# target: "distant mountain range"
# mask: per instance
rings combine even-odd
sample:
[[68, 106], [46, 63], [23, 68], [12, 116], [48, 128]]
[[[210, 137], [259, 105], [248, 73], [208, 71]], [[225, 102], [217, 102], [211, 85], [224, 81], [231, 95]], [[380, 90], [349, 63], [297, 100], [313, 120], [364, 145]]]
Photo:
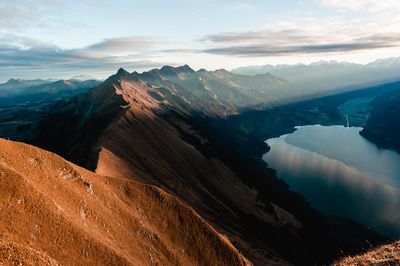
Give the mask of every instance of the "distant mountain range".
[[57, 81], [45, 80], [17, 80], [13, 79], [5, 83], [0, 85], [0, 137], [10, 138], [14, 140], [25, 140], [31, 138], [34, 133], [34, 129], [39, 121], [46, 115], [51, 107], [58, 101], [64, 100], [84, 92], [100, 84], [100, 82], [95, 80], [80, 81], [76, 80], [61, 80]]
[[297, 86], [306, 91], [312, 91], [316, 93], [325, 92], [328, 90], [345, 90], [359, 88], [383, 83], [400, 79], [400, 58], [391, 58], [387, 59], [381, 59], [365, 65], [344, 62], [330, 61], [323, 61], [309, 64], [283, 65], [271, 66], [273, 65], [255, 66], [243, 67], [232, 70], [233, 73], [248, 75], [255, 75], [268, 73], [286, 80], [295, 86]]
[[40, 79], [32, 80], [12, 79], [11, 79], [4, 83], [0, 84], [0, 97], [16, 95], [23, 92], [23, 90], [29, 87], [38, 86], [51, 83], [53, 81]]
[[30, 101], [53, 99], [57, 98], [70, 97], [80, 93], [87, 89], [92, 88], [100, 84], [100, 81], [92, 80], [85, 80], [83, 81], [74, 79], [70, 80], [60, 80], [56, 81], [50, 80], [26, 80], [10, 79], [9, 81], [0, 85], [0, 105], [5, 102], [19, 103], [25, 100]]

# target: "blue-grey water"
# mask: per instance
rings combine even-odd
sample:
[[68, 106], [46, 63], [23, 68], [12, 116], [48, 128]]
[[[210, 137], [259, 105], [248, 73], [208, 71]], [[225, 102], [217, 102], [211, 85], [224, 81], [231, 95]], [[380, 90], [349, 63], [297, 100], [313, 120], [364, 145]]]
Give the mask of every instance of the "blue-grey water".
[[394, 238], [400, 238], [400, 155], [392, 150], [380, 149], [359, 135], [361, 128], [353, 127], [312, 125], [300, 127], [293, 133], [270, 139], [266, 141], [272, 149], [262, 157], [271, 167], [277, 170], [279, 176], [289, 184], [290, 189], [303, 195], [310, 203], [314, 207], [323, 213], [335, 215], [358, 221], [377, 230], [382, 233]]

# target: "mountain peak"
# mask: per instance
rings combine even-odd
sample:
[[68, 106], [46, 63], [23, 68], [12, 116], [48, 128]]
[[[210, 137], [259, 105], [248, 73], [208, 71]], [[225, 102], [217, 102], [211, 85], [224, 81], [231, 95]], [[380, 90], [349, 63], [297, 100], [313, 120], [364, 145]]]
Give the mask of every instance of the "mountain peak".
[[52, 83], [54, 85], [70, 86], [72, 85], [72, 82], [69, 80], [61, 79]]
[[123, 68], [119, 68], [116, 74], [115, 74], [108, 78], [114, 81], [117, 80], [126, 79], [130, 79], [132, 78], [130, 73], [124, 69]]
[[8, 80], [7, 83], [16, 83], [22, 81], [19, 79], [12, 78]]
[[196, 72], [186, 64], [185, 65], [177, 67], [167, 66], [163, 66], [160, 70], [160, 72], [164, 75], [174, 75], [187, 74], [191, 74]]
[[177, 67], [185, 71], [186, 72], [194, 73], [195, 71], [188, 65], [186, 64], [180, 67]]
[[230, 73], [228, 74], [232, 73], [227, 70], [222, 68], [223, 69], [218, 69], [213, 72], [218, 73], [225, 73], [223, 74]]
[[119, 69], [116, 74], [119, 76], [128, 75], [129, 75], [129, 72], [122, 68], [119, 68]]

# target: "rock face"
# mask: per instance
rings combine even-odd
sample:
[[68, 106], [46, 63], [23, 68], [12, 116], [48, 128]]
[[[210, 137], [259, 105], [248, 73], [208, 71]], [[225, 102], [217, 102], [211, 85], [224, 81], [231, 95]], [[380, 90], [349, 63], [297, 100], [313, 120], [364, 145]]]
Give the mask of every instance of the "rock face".
[[[262, 265], [269, 264], [277, 265], [289, 262], [304, 265], [327, 263], [336, 258], [341, 250], [353, 252], [366, 245], [366, 239], [373, 243], [379, 242], [381, 238], [358, 225], [341, 221], [327, 222], [326, 218], [312, 210], [302, 198], [288, 190], [287, 186], [271, 173], [248, 172], [240, 173], [233, 171], [226, 161], [207, 152], [210, 147], [209, 141], [192, 123], [195, 116], [225, 117], [238, 112], [250, 103], [256, 109], [265, 89], [258, 90], [258, 83], [247, 78], [221, 70], [210, 72], [203, 70], [195, 72], [187, 66], [177, 68], [165, 67], [140, 74], [127, 72], [121, 69], [95, 89], [56, 105], [48, 118], [42, 122], [38, 136], [33, 142], [37, 146], [56, 152], [71, 161], [106, 176], [112, 176], [126, 181], [131, 180], [159, 187], [182, 200], [193, 208], [220, 232], [228, 236], [236, 248], [252, 261]], [[260, 77], [266, 82], [271, 78], [273, 83], [285, 82], [267, 75]], [[250, 179], [257, 179], [259, 183], [249, 183]]]
[[28, 145], [0, 139], [0, 229], [0, 262], [9, 265], [27, 264], [32, 265], [246, 265], [250, 264], [233, 246], [226, 237], [220, 234], [204, 220], [192, 209], [174, 197], [153, 186], [115, 177], [105, 177], [86, 170], [71, 163], [54, 154]]

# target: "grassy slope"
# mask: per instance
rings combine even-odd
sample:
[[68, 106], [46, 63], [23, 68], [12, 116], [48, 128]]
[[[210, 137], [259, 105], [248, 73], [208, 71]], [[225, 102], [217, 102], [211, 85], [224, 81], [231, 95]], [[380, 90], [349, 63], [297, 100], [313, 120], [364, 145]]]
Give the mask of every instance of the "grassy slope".
[[400, 265], [400, 242], [395, 242], [395, 243], [382, 246], [378, 248], [357, 256], [344, 258], [338, 261], [333, 264], [335, 266], [366, 266], [375, 265], [393, 266]]
[[0, 222], [1, 233], [0, 242], [0, 264], [11, 265], [31, 264], [36, 265], [108, 265], [247, 265], [247, 261], [230, 243], [227, 238], [221, 235], [198, 215], [194, 210], [182, 203], [176, 198], [155, 187], [117, 178], [113, 178], [97, 175], [73, 164], [56, 155], [28, 145], [0, 139], [0, 207], [1, 211]]

